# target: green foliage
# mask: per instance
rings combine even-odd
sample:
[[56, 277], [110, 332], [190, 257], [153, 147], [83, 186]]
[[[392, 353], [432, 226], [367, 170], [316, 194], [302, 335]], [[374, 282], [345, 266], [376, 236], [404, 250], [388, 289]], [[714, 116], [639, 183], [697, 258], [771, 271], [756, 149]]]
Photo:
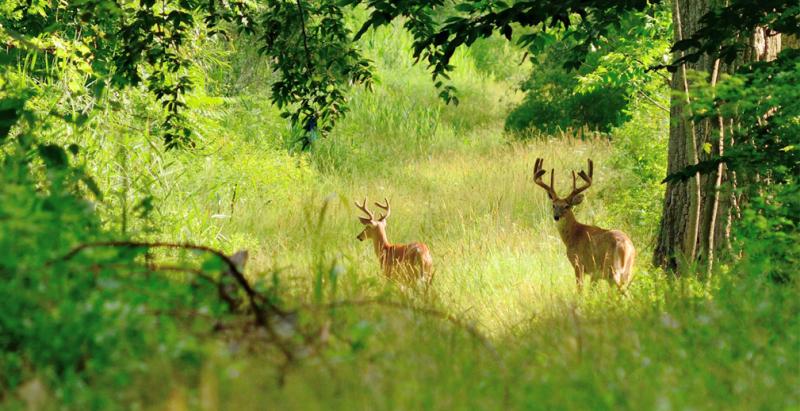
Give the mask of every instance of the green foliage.
[[[547, 36], [548, 31], [577, 27], [582, 34], [572, 48], [576, 58], [570, 60], [570, 66], [580, 65], [583, 56], [591, 50], [595, 41], [603, 36], [615, 24], [619, 25], [619, 17], [630, 11], [641, 11], [650, 7], [652, 3], [643, 1], [612, 2], [605, 0], [587, 2], [583, 1], [520, 1], [509, 4], [503, 1], [491, 2], [480, 0], [463, 1], [454, 6], [452, 11], [446, 8], [444, 1], [410, 1], [397, 5], [387, 0], [346, 0], [345, 4], [355, 5], [366, 4], [371, 14], [357, 34], [357, 38], [371, 28], [379, 27], [401, 17], [405, 20], [404, 26], [414, 35], [413, 55], [416, 60], [426, 59], [436, 85], [441, 91], [440, 96], [447, 101], [458, 101], [453, 86], [444, 84], [440, 77], [448, 80], [448, 73], [454, 69], [451, 60], [459, 47], [472, 45], [477, 39], [490, 37], [495, 33], [502, 34], [508, 41], [512, 40], [515, 27], [537, 29], [522, 35], [519, 39], [521, 45], [528, 46], [539, 41], [541, 36]], [[448, 13], [437, 13], [443, 9]]]
[[[83, 252], [69, 258], [63, 258], [71, 246], [101, 239], [105, 236], [91, 202], [79, 195], [77, 172], [68, 169], [67, 162], [72, 155], [48, 146], [45, 157], [53, 160], [52, 168], [46, 173], [47, 190], [37, 189], [24, 168], [29, 167], [12, 153], [6, 153], [0, 178], [0, 290], [0, 390], [6, 398], [22, 384], [35, 380], [52, 389], [53, 399], [68, 407], [85, 408], [91, 404], [105, 408], [123, 399], [125, 394], [110, 395], [127, 386], [132, 378], [143, 375], [143, 366], [157, 357], [189, 367], [195, 366], [201, 352], [192, 334], [177, 326], [186, 320], [184, 309], [222, 313], [209, 287], [190, 288], [164, 276], [150, 276], [136, 265], [141, 253], [134, 250]], [[102, 394], [93, 393], [89, 381], [110, 387]]]
[[646, 259], [645, 255], [650, 252], [649, 247], [654, 241], [662, 210], [664, 189], [661, 179], [667, 172], [667, 146], [669, 135], [669, 119], [666, 113], [650, 105], [643, 104], [633, 114], [633, 119], [610, 132], [612, 143], [615, 149], [610, 164], [620, 173], [613, 178], [626, 186], [626, 190], [609, 190], [601, 194], [609, 208], [615, 221], [627, 221], [632, 230], [631, 235], [641, 243], [649, 245], [644, 249], [640, 248], [640, 259]]
[[344, 93], [348, 84], [371, 84], [370, 62], [362, 57], [351, 37], [344, 18], [344, 14], [337, 2], [323, 1], [273, 1], [260, 12], [260, 23], [265, 29], [261, 37], [265, 44], [262, 50], [276, 58], [274, 67], [282, 76], [272, 84], [272, 98], [279, 108], [296, 105], [282, 114], [306, 132], [302, 139], [304, 148], [312, 143], [319, 132], [328, 133], [332, 128], [334, 123], [346, 110]]
[[[668, 85], [661, 73], [650, 70], [651, 66], [664, 61], [671, 37], [671, 15], [664, 5], [648, 7], [645, 11], [632, 11], [624, 13], [616, 24], [602, 30], [602, 34], [588, 35], [585, 26], [536, 34], [533, 40], [523, 35], [521, 39], [529, 44], [533, 65], [530, 78], [521, 86], [527, 97], [508, 117], [506, 124], [508, 130], [521, 131], [532, 127], [549, 134], [568, 129], [607, 132], [631, 119], [631, 114], [637, 104], [649, 104], [667, 111], [664, 91]], [[589, 51], [574, 51], [586, 42], [592, 42]]]
[[[620, 125], [631, 118], [626, 111], [629, 101], [623, 90], [618, 88], [604, 88], [586, 92], [576, 91], [580, 84], [579, 73], [567, 71], [563, 68], [563, 61], [558, 61], [559, 57], [549, 57], [541, 56], [535, 64], [530, 78], [523, 83], [522, 90], [527, 94], [523, 102], [510, 113], [506, 121], [506, 129], [510, 131], [523, 131], [530, 128], [535, 128], [549, 134], [565, 130], [578, 130], [586, 128], [592, 131], [608, 132], [612, 128]], [[563, 50], [554, 50], [545, 56], [563, 56]]]
[[195, 86], [191, 74], [198, 36], [225, 36], [224, 28], [233, 28], [264, 43], [258, 51], [270, 57], [272, 66], [282, 76], [272, 83], [272, 99], [297, 128], [304, 130], [303, 139], [306, 146], [317, 134], [329, 132], [334, 123], [346, 110], [346, 90], [353, 84], [370, 84], [371, 74], [369, 62], [362, 58], [353, 42], [340, 6], [332, 1], [290, 1], [272, 2], [266, 7], [259, 7], [243, 1], [147, 1], [122, 5], [109, 0], [95, 0], [79, 2], [24, 2], [15, 0], [5, 4], [0, 17], [0, 39], [11, 46], [6, 58], [10, 61], [28, 60], [32, 63], [22, 71], [41, 81], [55, 80], [70, 72], [69, 88], [72, 93], [85, 93], [92, 97], [100, 97], [109, 87], [115, 90], [144, 83], [147, 89], [161, 104], [164, 114], [161, 133], [168, 148], [192, 144], [192, 127], [185, 115], [187, 94]]
[[523, 68], [528, 68], [526, 57], [522, 48], [508, 41], [499, 35], [496, 35], [491, 37], [477, 40], [469, 49], [469, 54], [473, 58], [476, 69], [486, 74], [499, 81], [507, 81], [516, 82], [520, 81], [522, 73], [524, 73]]
[[748, 208], [744, 210], [742, 220], [737, 226], [736, 232], [744, 257], [739, 264], [742, 275], [769, 278], [777, 283], [798, 282], [796, 266], [800, 263], [800, 225], [798, 221], [798, 213], [800, 213], [800, 184], [794, 183], [789, 185], [774, 187], [761, 195], [752, 199]]
[[580, 85], [576, 90], [580, 92], [596, 92], [605, 88], [622, 90], [629, 99], [641, 104], [649, 105], [667, 111], [668, 101], [663, 95], [670, 82], [670, 78], [662, 71], [654, 70], [655, 66], [668, 60], [668, 53], [673, 34], [671, 9], [669, 5], [657, 3], [641, 11], [629, 11], [617, 16], [618, 21], [605, 29], [604, 34], [591, 38], [591, 31], [573, 30], [565, 37], [574, 37], [578, 40], [591, 41], [593, 47], [587, 52], [574, 58], [581, 58], [581, 63], [578, 68]]
[[[0, 152], [0, 288], [3, 312], [0, 317], [0, 396], [5, 401], [13, 401], [22, 386], [43, 385], [52, 400], [71, 408], [108, 408], [125, 401], [124, 387], [148, 374], [148, 364], [163, 361], [191, 370], [205, 353], [196, 330], [210, 327], [205, 317], [224, 319], [224, 309], [211, 283], [204, 283], [181, 269], [192, 270], [186, 256], [175, 255], [179, 275], [168, 276], [152, 265], [152, 256], [144, 256], [141, 248], [115, 250], [87, 249], [68, 254], [73, 247], [110, 238], [109, 224], [97, 210], [113, 204], [117, 196], [98, 175], [109, 176], [108, 161], [100, 171], [87, 159], [98, 153], [97, 161], [107, 161], [110, 153], [88, 150], [103, 143], [98, 139], [78, 147], [88, 128], [107, 137], [113, 128], [104, 129], [80, 110], [87, 104], [87, 96], [68, 92], [72, 71], [57, 81], [37, 82], [18, 68], [4, 66], [0, 78], [0, 88], [5, 126]], [[130, 208], [130, 220], [146, 217], [153, 205], [143, 200]], [[140, 114], [153, 106], [145, 104], [131, 107]], [[106, 386], [110, 389], [98, 393], [92, 385]], [[146, 198], [149, 188], [142, 184], [140, 193]], [[116, 239], [125, 239], [128, 234], [124, 228]], [[212, 278], [221, 275], [220, 271], [205, 273]]]
[[[785, 50], [773, 64], [758, 64], [740, 76], [747, 87], [741, 87], [739, 81], [730, 81], [721, 86], [718, 97], [722, 102], [720, 109], [723, 113], [733, 109], [743, 119], [759, 114], [764, 120], [735, 131], [736, 138], [747, 142], [738, 146], [726, 163], [744, 175], [755, 172], [759, 177], [743, 181], [743, 187], [751, 202], [736, 230], [744, 250], [743, 272], [753, 275], [764, 275], [778, 282], [798, 281], [797, 268], [800, 261], [800, 167], [800, 110], [797, 83], [800, 79], [800, 50]], [[764, 179], [770, 183], [765, 186]]]
[[23, 71], [42, 82], [67, 76], [70, 93], [100, 97], [109, 86], [119, 88], [146, 83], [148, 89], [160, 102], [166, 114], [163, 121], [163, 136], [167, 148], [189, 143], [191, 131], [182, 112], [185, 107], [184, 97], [193, 84], [187, 74], [190, 64], [191, 47], [187, 48], [199, 24], [195, 20], [195, 12], [202, 13], [206, 20], [203, 26], [213, 30], [220, 20], [241, 20], [245, 7], [241, 1], [227, 2], [218, 9], [213, 2], [171, 1], [160, 3], [149, 1], [134, 4], [120, 5], [113, 1], [97, 0], [78, 2], [23, 2], [14, 0], [9, 3], [0, 17], [2, 39], [12, 45], [7, 58], [11, 60], [27, 60], [32, 63]]

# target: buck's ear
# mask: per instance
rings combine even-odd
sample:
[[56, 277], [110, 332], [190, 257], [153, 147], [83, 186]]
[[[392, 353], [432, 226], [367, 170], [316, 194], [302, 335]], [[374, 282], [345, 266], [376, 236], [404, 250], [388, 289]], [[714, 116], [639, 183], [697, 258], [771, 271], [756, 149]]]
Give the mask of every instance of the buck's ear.
[[363, 217], [359, 217], [360, 222], [364, 225], [371, 225], [372, 223], [371, 219]]
[[574, 206], [580, 204], [583, 200], [584, 198], [583, 194], [576, 194], [570, 201], [570, 205]]

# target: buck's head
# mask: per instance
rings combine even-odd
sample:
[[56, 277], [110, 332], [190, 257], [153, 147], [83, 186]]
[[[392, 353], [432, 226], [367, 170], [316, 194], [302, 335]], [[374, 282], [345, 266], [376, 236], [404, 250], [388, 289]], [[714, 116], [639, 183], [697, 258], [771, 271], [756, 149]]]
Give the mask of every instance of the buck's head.
[[355, 203], [356, 207], [366, 214], [366, 216], [359, 216], [359, 221], [366, 227], [355, 237], [359, 240], [362, 241], [368, 238], [380, 238], [382, 232], [385, 232], [386, 222], [387, 217], [390, 215], [390, 208], [388, 200], [385, 198], [385, 204], [373, 203], [384, 210], [386, 213], [379, 218], [375, 220], [373, 213], [369, 211], [366, 205], [367, 201], [366, 196], [362, 204]]
[[577, 181], [576, 173], [572, 170], [573, 184], [573, 188], [571, 193], [565, 198], [560, 198], [554, 189], [554, 169], [551, 169], [550, 185], [543, 183], [542, 178], [546, 172], [543, 168], [543, 159], [537, 158], [534, 169], [534, 182], [546, 191], [552, 203], [553, 209], [553, 217], [555, 221], [559, 221], [571, 208], [581, 203], [584, 197], [581, 193], [590, 187], [592, 183], [593, 169], [593, 163], [591, 159], [588, 160], [588, 174], [582, 170], [577, 174], [584, 182], [583, 186], [577, 188]]

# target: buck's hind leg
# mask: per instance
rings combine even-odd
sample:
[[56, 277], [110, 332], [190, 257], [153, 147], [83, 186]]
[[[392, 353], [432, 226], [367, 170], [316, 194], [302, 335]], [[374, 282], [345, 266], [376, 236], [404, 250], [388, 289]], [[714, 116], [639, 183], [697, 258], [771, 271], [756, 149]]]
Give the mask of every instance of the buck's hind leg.
[[627, 287], [632, 280], [631, 273], [633, 261], [633, 255], [629, 254], [625, 255], [624, 253], [620, 254], [623, 250], [615, 250], [615, 257], [611, 266], [611, 279], [623, 296], [628, 296]]
[[606, 278], [611, 288], [616, 288], [622, 296], [628, 297], [628, 293], [626, 289], [626, 278], [625, 271], [624, 267], [613, 265], [610, 268], [609, 274]]
[[585, 272], [582, 266], [576, 262], [574, 262], [573, 265], [576, 281], [576, 287], [578, 294], [583, 294], [583, 285]]
[[612, 278], [609, 279], [609, 285], [612, 288], [616, 288], [622, 296], [628, 296], [628, 295], [624, 281], [623, 281], [621, 273], [615, 271], [612, 275]]

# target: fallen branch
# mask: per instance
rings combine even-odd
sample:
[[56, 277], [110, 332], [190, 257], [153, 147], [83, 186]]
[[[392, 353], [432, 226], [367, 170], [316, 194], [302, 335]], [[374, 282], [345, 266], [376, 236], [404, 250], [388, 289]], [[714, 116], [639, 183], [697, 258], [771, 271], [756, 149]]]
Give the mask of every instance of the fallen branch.
[[275, 316], [285, 319], [292, 315], [274, 304], [254, 290], [236, 264], [231, 258], [220, 251], [206, 246], [160, 242], [116, 241], [107, 241], [103, 242], [85, 243], [77, 246], [64, 255], [54, 260], [49, 261], [45, 266], [50, 266], [59, 261], [68, 261], [87, 249], [96, 248], [158, 248], [192, 250], [200, 251], [212, 254], [224, 262], [228, 269], [223, 272], [232, 276], [246, 293], [249, 304], [253, 312], [257, 324], [265, 329], [284, 355], [288, 363], [292, 362], [295, 357], [294, 352], [282, 339], [272, 326], [270, 316]]

